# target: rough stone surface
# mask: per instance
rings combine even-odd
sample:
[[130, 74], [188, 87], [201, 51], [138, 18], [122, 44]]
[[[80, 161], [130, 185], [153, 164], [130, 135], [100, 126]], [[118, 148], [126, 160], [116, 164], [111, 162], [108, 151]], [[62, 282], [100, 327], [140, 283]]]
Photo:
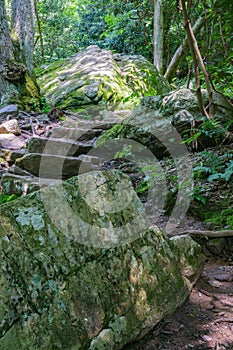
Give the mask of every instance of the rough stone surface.
[[[99, 146], [105, 143], [107, 140], [116, 138], [123, 139], [132, 139], [141, 143], [154, 153], [160, 159], [172, 152], [168, 152], [177, 142], [178, 133], [181, 135], [191, 129], [191, 123], [196, 117], [200, 117], [198, 102], [195, 93], [188, 89], [180, 89], [160, 96], [154, 96], [144, 97], [134, 112], [127, 118], [113, 127], [97, 139], [96, 145]], [[215, 109], [216, 117], [223, 121], [232, 120], [233, 116], [233, 107], [225, 101], [221, 96], [216, 97]], [[212, 146], [214, 141], [207, 137], [202, 139], [203, 145]], [[208, 105], [208, 99], [207, 101], [204, 93], [204, 100]]]
[[7, 174], [3, 174], [1, 181], [1, 185], [3, 193], [6, 195], [11, 195], [13, 194], [21, 196], [21, 195], [25, 195], [32, 192], [36, 191], [40, 189], [39, 183], [39, 179], [29, 176], [23, 176], [6, 173]]
[[[99, 168], [102, 163], [102, 158], [98, 156], [89, 154], [97, 137], [113, 125], [121, 120], [119, 115], [128, 115], [129, 113], [121, 103], [120, 109], [115, 109], [116, 106], [111, 106], [110, 109], [102, 106], [86, 106], [85, 111], [88, 114], [83, 115], [84, 109], [81, 108], [80, 114], [69, 113], [71, 117], [68, 116], [64, 122], [49, 123], [47, 127], [48, 121], [43, 114], [38, 117], [31, 116], [32, 121], [29, 126], [29, 132], [25, 132], [24, 128], [28, 129], [26, 120], [25, 124], [25, 113], [21, 113], [18, 118], [22, 132], [20, 137], [8, 134], [2, 134], [2, 139], [0, 151], [0, 185], [2, 174], [7, 173], [26, 177], [24, 182], [21, 178], [17, 180], [17, 186], [14, 190], [13, 179], [4, 179], [2, 188], [7, 190], [6, 195], [24, 193], [26, 192], [20, 188], [19, 183], [21, 184], [21, 188], [30, 183], [29, 179], [33, 178], [33, 186], [29, 186], [31, 191], [38, 188], [35, 185], [39, 180], [38, 176], [48, 177], [49, 183], [53, 183], [60, 178], [67, 178]], [[33, 124], [34, 120], [36, 123], [36, 128]], [[43, 163], [42, 170], [40, 164]], [[28, 115], [26, 112], [26, 119]]]
[[9, 105], [0, 109], [0, 121], [4, 120], [6, 117], [11, 116], [9, 117], [13, 118], [17, 117], [19, 112], [18, 109], [18, 105], [16, 104], [11, 104], [13, 105]]
[[21, 131], [17, 120], [16, 119], [12, 119], [0, 124], [0, 134], [6, 134], [11, 133], [17, 136], [21, 134]]
[[113, 54], [107, 50], [103, 50], [94, 45], [89, 47], [85, 50], [72, 57], [47, 66], [42, 66], [39, 72], [40, 76], [38, 80], [42, 91], [56, 106], [63, 107], [76, 107], [82, 105], [97, 103], [100, 101], [110, 101], [115, 102], [125, 100], [135, 96], [156, 95], [164, 93], [170, 90], [169, 84], [166, 81], [158, 72], [154, 65], [141, 56], [130, 56], [117, 54]]
[[35, 176], [39, 176], [47, 178], [56, 179], [66, 179], [75, 175], [79, 174], [79, 168], [82, 161], [75, 157], [67, 157], [63, 156], [46, 154], [34, 153], [29, 153], [24, 156], [16, 161], [16, 165], [21, 168], [29, 172]]
[[[171, 122], [171, 118], [164, 117], [159, 111], [158, 109], [154, 109], [154, 104], [149, 106], [144, 104], [144, 99], [142, 101], [136, 110], [127, 118], [120, 123], [117, 124], [107, 131], [97, 139], [96, 143], [97, 151], [99, 146], [104, 147], [106, 142], [106, 148], [108, 147], [107, 141], [113, 139], [130, 139], [138, 142], [140, 149], [140, 144], [142, 144], [152, 152], [159, 158], [163, 158], [164, 156], [168, 155], [167, 151], [167, 147], [161, 142], [163, 139], [167, 140], [171, 137], [173, 137], [172, 132], [173, 131]], [[108, 155], [107, 149], [106, 149], [105, 154]], [[156, 99], [161, 97], [159, 96], [154, 98]], [[119, 146], [117, 151], [120, 151]]]
[[51, 138], [42, 138], [34, 137], [28, 140], [28, 152], [31, 153], [52, 154], [64, 156], [68, 156], [66, 157], [72, 156], [76, 157], [82, 154], [85, 154], [92, 149], [93, 143], [91, 142], [85, 142], [73, 141], [66, 138], [57, 138], [59, 139]]
[[[0, 211], [0, 346], [2, 350], [16, 349], [25, 350], [63, 349], [96, 350], [120, 350], [125, 344], [141, 337], [149, 331], [166, 315], [174, 311], [187, 297], [193, 284], [200, 274], [203, 261], [199, 245], [189, 238], [168, 240], [158, 228], [148, 228], [142, 205], [134, 193], [126, 205], [118, 212], [97, 210], [92, 206], [87, 204], [93, 199], [93, 205], [97, 204], [98, 194], [107, 200], [115, 198], [114, 189], [127, 178], [114, 172], [105, 174], [105, 181], [92, 192], [93, 196], [89, 198], [90, 192], [82, 194], [78, 183], [86, 181], [85, 175], [74, 178], [60, 185], [53, 185], [1, 206]], [[100, 182], [99, 173], [95, 174], [96, 185]], [[118, 233], [114, 234], [116, 228]]]
[[9, 164], [11, 164], [15, 163], [16, 159], [17, 159], [21, 157], [26, 154], [26, 150], [23, 148], [21, 149], [11, 150], [3, 149], [0, 154]]
[[22, 148], [25, 148], [26, 144], [26, 140], [23, 138], [19, 136], [16, 136], [12, 134], [0, 134], [0, 148], [4, 149], [13, 150], [18, 150]]
[[80, 141], [88, 141], [95, 138], [99, 136], [103, 133], [103, 129], [93, 128], [92, 129], [90, 124], [90, 128], [75, 128], [61, 127], [57, 127], [53, 129], [52, 133], [52, 137], [55, 138], [60, 139], [58, 138], [63, 138], [67, 140]]

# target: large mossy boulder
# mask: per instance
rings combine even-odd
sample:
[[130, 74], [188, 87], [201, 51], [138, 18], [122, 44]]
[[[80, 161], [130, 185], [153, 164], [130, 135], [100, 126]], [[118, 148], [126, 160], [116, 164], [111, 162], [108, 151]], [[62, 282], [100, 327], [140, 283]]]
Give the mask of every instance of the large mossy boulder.
[[110, 51], [101, 49], [97, 46], [93, 45], [87, 48], [76, 55], [49, 65], [43, 65], [38, 72], [39, 76], [38, 80], [42, 91], [52, 102], [55, 105], [63, 108], [70, 107], [74, 108], [78, 106], [83, 105], [109, 101], [113, 102], [126, 101], [134, 97], [141, 97], [147, 95], [156, 95], [164, 93], [170, 90], [169, 85], [162, 75], [159, 74], [155, 66], [142, 56], [118, 54], [112, 54]]
[[[11, 202], [0, 207], [0, 269], [0, 350], [58, 349], [77, 350], [110, 350], [121, 349], [125, 344], [142, 336], [154, 327], [165, 315], [173, 312], [188, 296], [201, 271], [203, 260], [199, 245], [188, 237], [179, 237], [178, 242], [174, 237], [171, 241], [157, 228], [148, 228], [142, 205], [135, 193], [125, 192], [123, 188], [116, 196], [114, 189], [124, 186], [127, 176], [114, 171], [101, 174], [98, 172], [87, 175], [81, 175], [61, 184], [53, 185]], [[116, 212], [108, 208], [111, 201], [116, 204]], [[105, 199], [108, 204], [104, 211], [102, 206]]]

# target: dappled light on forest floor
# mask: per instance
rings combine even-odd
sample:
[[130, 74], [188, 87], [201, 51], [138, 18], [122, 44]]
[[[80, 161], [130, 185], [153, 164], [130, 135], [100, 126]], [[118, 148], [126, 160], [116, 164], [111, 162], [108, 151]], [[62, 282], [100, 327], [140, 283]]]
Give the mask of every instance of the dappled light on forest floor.
[[232, 262], [213, 259], [212, 257], [206, 264], [202, 276], [193, 289], [189, 299], [180, 307], [176, 311], [173, 316], [167, 316], [160, 324], [156, 326], [152, 332], [139, 342], [130, 344], [123, 349], [126, 350], [186, 350], [190, 349], [199, 350], [232, 350], [233, 346], [233, 286], [232, 282], [233, 278], [233, 266]]

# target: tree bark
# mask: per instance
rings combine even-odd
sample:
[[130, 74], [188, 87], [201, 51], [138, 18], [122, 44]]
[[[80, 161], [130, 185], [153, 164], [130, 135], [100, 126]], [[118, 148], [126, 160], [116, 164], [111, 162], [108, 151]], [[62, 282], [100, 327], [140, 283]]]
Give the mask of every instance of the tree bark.
[[154, 64], [160, 73], [162, 73], [163, 69], [163, 15], [162, 0], [154, 0], [154, 39], [153, 37], [154, 45]]
[[16, 58], [18, 58], [20, 62], [24, 63], [30, 75], [32, 75], [34, 66], [33, 62], [34, 40], [35, 15], [34, 0], [12, 0], [11, 4], [12, 4], [11, 29], [12, 33], [12, 37], [15, 44], [15, 54]]
[[[40, 105], [40, 98], [39, 90], [33, 71], [33, 52], [34, 26], [32, 16], [34, 19], [33, 11], [32, 0], [12, 0], [12, 23], [14, 28], [13, 39], [10, 34], [5, 7], [5, 0], [0, 0], [0, 105], [3, 106], [11, 103], [15, 103], [19, 104], [20, 108], [32, 108], [36, 103], [38, 109]], [[14, 41], [16, 45], [12, 45]]]
[[13, 48], [10, 36], [10, 33], [7, 20], [4, 0], [0, 0], [0, 104], [3, 104], [8, 97], [9, 96], [17, 92], [15, 87], [7, 78], [7, 74], [8, 66], [9, 62], [13, 60]]

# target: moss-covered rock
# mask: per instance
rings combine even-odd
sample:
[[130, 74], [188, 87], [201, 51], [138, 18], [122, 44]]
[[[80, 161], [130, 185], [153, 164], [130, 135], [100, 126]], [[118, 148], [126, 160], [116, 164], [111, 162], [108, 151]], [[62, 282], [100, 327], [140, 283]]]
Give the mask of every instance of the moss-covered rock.
[[[147, 333], [163, 316], [174, 311], [187, 297], [201, 270], [203, 259], [198, 244], [189, 238], [178, 242], [173, 238], [172, 242], [157, 228], [148, 228], [142, 205], [134, 193], [129, 193], [121, 189], [120, 196], [114, 195], [114, 190], [122, 186], [127, 179], [125, 175], [114, 172], [103, 173], [102, 179], [97, 171], [91, 182], [87, 175], [81, 175], [61, 184], [54, 185], [1, 206], [0, 211], [0, 349], [5, 350], [53, 349], [85, 350], [120, 349], [127, 343]], [[116, 213], [108, 206], [115, 201]], [[84, 183], [89, 191], [84, 192]]]
[[39, 109], [41, 104], [40, 99], [41, 99], [39, 87], [36, 82], [36, 78], [33, 73], [30, 75], [24, 65], [15, 61], [9, 61], [6, 67], [6, 71], [4, 77], [7, 83], [7, 88], [1, 96], [0, 106], [4, 107], [10, 104], [16, 104], [22, 109], [28, 110], [35, 109], [33, 110]]
[[132, 55], [114, 54], [107, 50], [102, 50], [97, 46], [88, 46], [87, 49], [70, 58], [56, 62], [47, 66], [43, 65], [38, 71], [40, 85], [43, 93], [52, 101], [54, 105], [64, 108], [96, 103], [103, 101], [119, 102], [120, 101], [128, 101], [130, 98], [161, 94], [170, 90], [169, 84], [158, 72], [154, 65], [141, 56]]
[[[189, 89], [183, 88], [157, 96], [147, 96], [143, 98], [138, 106], [129, 117], [125, 118], [121, 123], [117, 124], [100, 136], [97, 140], [96, 145], [99, 146], [103, 144], [108, 140], [117, 139], [132, 139], [141, 143], [152, 151], [157, 157], [162, 158], [170, 154], [170, 150], [182, 140], [178, 138], [178, 134], [182, 135], [187, 134], [191, 129], [192, 121], [196, 119], [200, 120], [200, 114], [198, 102], [195, 92]], [[215, 100], [214, 105], [215, 114], [213, 118], [213, 124], [218, 123], [231, 122], [233, 115], [233, 109], [230, 103], [218, 94], [216, 92], [214, 95]], [[214, 137], [203, 134], [200, 138], [203, 146], [207, 147], [217, 145]], [[219, 132], [218, 138], [223, 141], [226, 137], [226, 133], [222, 132], [222, 136]], [[205, 104], [208, 105], [208, 100], [205, 92], [203, 92], [203, 99]]]

